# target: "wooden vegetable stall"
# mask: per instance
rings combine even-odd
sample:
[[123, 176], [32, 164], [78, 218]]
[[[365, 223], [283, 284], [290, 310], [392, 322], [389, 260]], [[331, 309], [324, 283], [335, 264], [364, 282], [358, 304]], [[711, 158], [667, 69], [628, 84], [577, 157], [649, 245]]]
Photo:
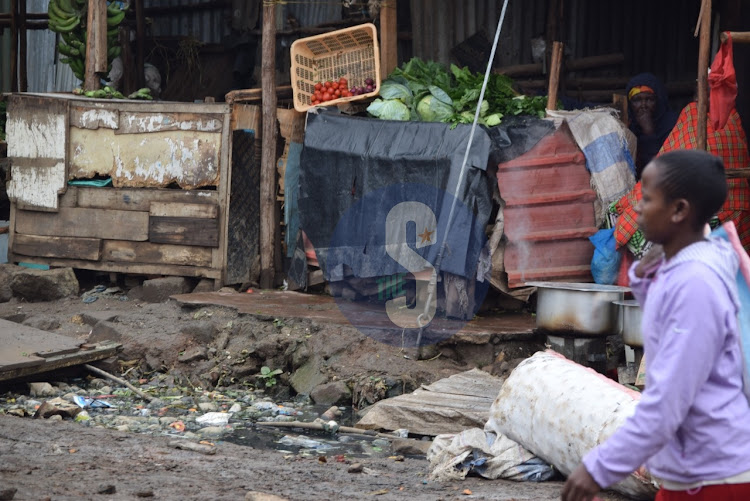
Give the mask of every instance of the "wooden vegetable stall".
[[[9, 97], [7, 133], [11, 166], [8, 194], [11, 204], [8, 261], [33, 263], [119, 273], [186, 276], [213, 279], [215, 286], [249, 280], [258, 251], [258, 162], [254, 162], [260, 113], [244, 111], [245, 124], [236, 125], [227, 103], [161, 103], [81, 98], [71, 94], [14, 94]], [[111, 177], [111, 186], [80, 185], [80, 181], [103, 184]], [[232, 169], [232, 147], [239, 151]]]

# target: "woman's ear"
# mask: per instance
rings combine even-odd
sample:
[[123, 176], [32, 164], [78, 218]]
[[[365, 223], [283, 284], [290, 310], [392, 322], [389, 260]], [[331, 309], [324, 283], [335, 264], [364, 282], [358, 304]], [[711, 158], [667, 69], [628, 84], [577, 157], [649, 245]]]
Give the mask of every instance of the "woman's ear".
[[676, 224], [679, 224], [688, 219], [691, 209], [690, 202], [686, 199], [683, 198], [674, 200], [671, 205], [672, 210], [671, 221]]

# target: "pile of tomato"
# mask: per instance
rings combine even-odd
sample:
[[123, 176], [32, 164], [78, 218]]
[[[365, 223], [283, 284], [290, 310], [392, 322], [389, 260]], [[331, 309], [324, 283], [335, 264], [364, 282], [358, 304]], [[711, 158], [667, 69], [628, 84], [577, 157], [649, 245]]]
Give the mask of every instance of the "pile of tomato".
[[328, 81], [316, 83], [314, 87], [315, 89], [312, 99], [312, 105], [316, 105], [343, 97], [349, 97], [353, 95], [348, 88], [348, 83], [347, 79], [342, 77], [337, 81]]

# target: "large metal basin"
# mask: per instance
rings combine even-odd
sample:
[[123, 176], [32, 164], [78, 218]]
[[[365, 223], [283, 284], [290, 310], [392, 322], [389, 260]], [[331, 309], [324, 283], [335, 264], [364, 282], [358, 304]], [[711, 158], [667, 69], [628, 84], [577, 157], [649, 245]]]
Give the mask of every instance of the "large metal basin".
[[603, 285], [588, 283], [542, 282], [530, 282], [526, 285], [537, 287], [537, 303], [536, 324], [539, 329], [559, 333], [573, 333], [585, 336], [597, 336], [618, 334], [618, 310], [613, 301], [623, 301], [625, 293], [630, 290], [625, 287]]
[[636, 300], [626, 300], [622, 301], [614, 301], [619, 310], [621, 332], [624, 344], [633, 347], [643, 347], [643, 337], [641, 328], [642, 318], [642, 309]]

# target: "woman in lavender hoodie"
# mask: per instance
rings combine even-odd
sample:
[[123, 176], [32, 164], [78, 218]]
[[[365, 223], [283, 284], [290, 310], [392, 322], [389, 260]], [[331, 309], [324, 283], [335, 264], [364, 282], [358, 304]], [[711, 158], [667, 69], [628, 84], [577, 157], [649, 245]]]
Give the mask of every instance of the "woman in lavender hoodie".
[[736, 286], [738, 259], [728, 242], [705, 238], [704, 228], [710, 217], [721, 208], [727, 193], [723, 163], [719, 158], [702, 151], [682, 150], [658, 156], [644, 169], [642, 181], [643, 197], [636, 209], [639, 225], [648, 240], [660, 244], [630, 269], [631, 287], [644, 312], [642, 325], [646, 358], [646, 388], [634, 414], [604, 443], [588, 453], [579, 467], [571, 474], [562, 491], [562, 501], [590, 501], [598, 491], [619, 481], [644, 464], [661, 485], [656, 501], [688, 500], [697, 501], [750, 500], [750, 406], [743, 392], [741, 355], [737, 319], [739, 305]]

